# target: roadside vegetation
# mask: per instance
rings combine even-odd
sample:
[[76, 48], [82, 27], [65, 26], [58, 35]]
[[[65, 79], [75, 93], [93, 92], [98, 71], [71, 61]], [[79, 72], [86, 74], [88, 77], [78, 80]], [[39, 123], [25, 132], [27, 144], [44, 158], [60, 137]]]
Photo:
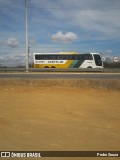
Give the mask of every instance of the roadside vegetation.
[[120, 62], [116, 63], [112, 62], [108, 63], [109, 62], [104, 62], [104, 68], [120, 68]]

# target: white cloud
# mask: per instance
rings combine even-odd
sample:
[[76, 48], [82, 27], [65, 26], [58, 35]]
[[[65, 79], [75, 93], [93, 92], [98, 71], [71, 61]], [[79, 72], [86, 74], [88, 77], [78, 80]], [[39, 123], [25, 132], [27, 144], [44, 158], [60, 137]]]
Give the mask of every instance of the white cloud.
[[[115, 0], [113, 4], [113, 0], [65, 0], [55, 0], [57, 1], [49, 0], [35, 0], [30, 2], [30, 8], [28, 8], [28, 34], [30, 50], [31, 54], [30, 57], [32, 60], [32, 52], [46, 52], [71, 51], [81, 51], [85, 52], [92, 51], [99, 51], [106, 53], [119, 53], [120, 49], [119, 41], [120, 39], [120, 10], [119, 8], [120, 4], [120, 0]], [[18, 64], [25, 64], [25, 57], [15, 57], [14, 55], [18, 56], [25, 52], [25, 7], [24, 0], [21, 1], [17, 0], [0, 0], [1, 11], [0, 14], [0, 23], [1, 21], [0, 30], [0, 59], [3, 65], [9, 63], [9, 65]], [[54, 43], [50, 44], [50, 38]], [[73, 42], [75, 41], [77, 42], [72, 44], [69, 42]], [[68, 32], [72, 30], [74, 32]], [[1, 57], [4, 57], [3, 61]]]
[[71, 32], [68, 32], [64, 34], [60, 31], [55, 34], [51, 36], [52, 41], [55, 42], [69, 43], [74, 41], [74, 40], [78, 39], [78, 37], [75, 33]]
[[14, 48], [18, 46], [18, 39], [17, 39], [13, 37], [10, 38], [9, 37], [6, 43], [6, 45], [8, 45], [10, 47]]
[[63, 1], [65, 0], [61, 0], [56, 2], [56, 8], [60, 8], [62, 9], [54, 10], [50, 10], [51, 13], [55, 19], [62, 28], [64, 22], [64, 26], [71, 27], [79, 27], [79, 31], [89, 32], [94, 33], [95, 36], [90, 38], [94, 39], [98, 39], [98, 40], [103, 38], [103, 40], [106, 39], [112, 39], [119, 38], [120, 36], [119, 27], [120, 29], [120, 23], [119, 19], [120, 15], [120, 11], [118, 8], [119, 4], [120, 6], [120, 1], [118, 0], [115, 1], [115, 3], [113, 3], [113, 0], [106, 0], [102, 1], [96, 0], [74, 0], [74, 2], [73, 4], [73, 0], [69, 0]]
[[[113, 10], [99, 11], [101, 10], [96, 11], [88, 10], [89, 11], [84, 11], [78, 12], [78, 14], [72, 17], [73, 19], [73, 21], [72, 22], [77, 25], [86, 30], [98, 33], [100, 34], [101, 32], [103, 37], [107, 36], [105, 37], [115, 38], [120, 36], [119, 30], [120, 26], [120, 22], [118, 21], [120, 13], [118, 10]], [[83, 17], [85, 18], [82, 18]]]

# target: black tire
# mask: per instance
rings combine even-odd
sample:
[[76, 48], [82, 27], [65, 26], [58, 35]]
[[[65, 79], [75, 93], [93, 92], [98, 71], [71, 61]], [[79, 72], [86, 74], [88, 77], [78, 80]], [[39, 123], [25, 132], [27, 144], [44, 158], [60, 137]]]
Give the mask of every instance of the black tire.
[[43, 67], [46, 68], [50, 68], [47, 66]]
[[51, 66], [51, 68], [57, 68], [55, 66]]
[[86, 67], [89, 68], [93, 68], [90, 66]]

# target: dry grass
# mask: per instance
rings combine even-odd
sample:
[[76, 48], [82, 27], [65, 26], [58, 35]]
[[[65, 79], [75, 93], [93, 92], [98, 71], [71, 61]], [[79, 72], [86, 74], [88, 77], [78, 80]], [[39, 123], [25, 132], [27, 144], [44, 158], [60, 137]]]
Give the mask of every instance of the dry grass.
[[[120, 146], [120, 115], [119, 117], [120, 109], [120, 99], [119, 101], [120, 94], [119, 89], [120, 85], [120, 81], [110, 81], [108, 80], [104, 81], [88, 80], [90, 81], [78, 80], [21, 80], [7, 80], [0, 81], [0, 139], [0, 150], [29, 150], [27, 151], [34, 150], [54, 150], [52, 151], [59, 150], [103, 150], [119, 150]], [[60, 158], [63, 159], [84, 159], [82, 158]], [[83, 158], [86, 160], [94, 158]]]
[[57, 86], [64, 87], [72, 87], [83, 88], [87, 88], [102, 89], [103, 91], [103, 89], [107, 90], [105, 89], [112, 90], [120, 90], [120, 80], [111, 80], [107, 79], [101, 80], [97, 80], [93, 79], [89, 80], [80, 79], [68, 80], [63, 79], [57, 80], [50, 79], [46, 80], [42, 79], [44, 80], [38, 79], [8, 79], [4, 78], [6, 79], [0, 79], [0, 86], [12, 86], [10, 85], [19, 86], [28, 86], [45, 87]]

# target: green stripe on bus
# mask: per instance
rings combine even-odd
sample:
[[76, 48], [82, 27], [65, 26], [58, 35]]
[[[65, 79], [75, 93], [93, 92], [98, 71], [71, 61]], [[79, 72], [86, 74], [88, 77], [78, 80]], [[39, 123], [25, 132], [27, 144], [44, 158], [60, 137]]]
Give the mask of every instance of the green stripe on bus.
[[85, 60], [75, 60], [70, 64], [69, 68], [79, 68], [82, 64], [84, 61]]

